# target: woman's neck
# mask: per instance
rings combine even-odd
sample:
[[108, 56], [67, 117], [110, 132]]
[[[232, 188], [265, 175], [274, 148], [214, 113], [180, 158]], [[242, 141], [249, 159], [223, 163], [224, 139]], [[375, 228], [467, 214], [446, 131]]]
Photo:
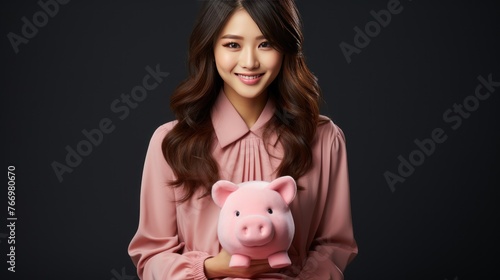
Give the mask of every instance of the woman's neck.
[[266, 91], [253, 98], [247, 98], [229, 90], [223, 89], [226, 96], [242, 118], [246, 124], [248, 128], [251, 128], [256, 122], [261, 114], [267, 103], [268, 95]]

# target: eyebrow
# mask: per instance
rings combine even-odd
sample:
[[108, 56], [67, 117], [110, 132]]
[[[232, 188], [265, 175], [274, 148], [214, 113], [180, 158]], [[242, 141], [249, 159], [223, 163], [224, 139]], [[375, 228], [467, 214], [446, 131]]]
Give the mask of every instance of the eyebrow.
[[[245, 39], [241, 36], [229, 34], [227, 34], [223, 36], [222, 35], [221, 39], [237, 39], [241, 40]], [[260, 40], [265, 39], [264, 35], [261, 35], [255, 38], [258, 40]]]

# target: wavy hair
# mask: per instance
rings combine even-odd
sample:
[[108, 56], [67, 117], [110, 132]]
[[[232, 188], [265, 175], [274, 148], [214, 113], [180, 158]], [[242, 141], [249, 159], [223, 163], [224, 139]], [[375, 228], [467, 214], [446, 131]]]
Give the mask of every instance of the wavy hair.
[[211, 153], [214, 133], [210, 112], [223, 84], [223, 80], [218, 73], [214, 62], [214, 45], [222, 29], [229, 18], [237, 9], [243, 9], [247, 11], [271, 45], [283, 54], [283, 63], [278, 75], [268, 88], [269, 96], [276, 104], [275, 114], [265, 127], [264, 139], [267, 139], [272, 132], [277, 132], [286, 156], [282, 160], [276, 171], [278, 176], [289, 175], [297, 179], [308, 171], [312, 164], [312, 154], [311, 145], [319, 120], [319, 111], [320, 89], [316, 78], [307, 67], [303, 53], [303, 45], [302, 22], [296, 6], [293, 0], [208, 0], [203, 3], [195, 24], [189, 41], [188, 64], [188, 77], [176, 87], [170, 101], [170, 106], [176, 117], [177, 122], [173, 129], [165, 136], [162, 145], [164, 157], [171, 167], [176, 178], [171, 184], [175, 187], [183, 187], [186, 195], [180, 199], [181, 202], [190, 199], [199, 188], [205, 189], [202, 197], [210, 194], [211, 187], [219, 178], [218, 165]]

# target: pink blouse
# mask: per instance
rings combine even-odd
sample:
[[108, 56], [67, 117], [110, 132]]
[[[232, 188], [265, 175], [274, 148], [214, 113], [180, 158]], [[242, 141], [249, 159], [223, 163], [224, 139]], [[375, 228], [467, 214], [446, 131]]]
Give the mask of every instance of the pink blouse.
[[[152, 136], [146, 156], [143, 172], [140, 202], [140, 217], [137, 231], [129, 245], [128, 252], [137, 268], [138, 276], [144, 280], [160, 280], [207, 279], [204, 273], [204, 260], [219, 253], [221, 249], [217, 236], [217, 221], [220, 209], [209, 196], [198, 199], [200, 192], [184, 203], [175, 203], [183, 194], [182, 188], [171, 188], [167, 183], [174, 179], [173, 171], [164, 159], [161, 148], [163, 138], [177, 122], [173, 121], [160, 126]], [[298, 180], [297, 184], [306, 188], [299, 192], [290, 206], [296, 227], [295, 237], [289, 250], [292, 265], [282, 270], [275, 278], [282, 278], [286, 275], [301, 279], [343, 279], [343, 272], [347, 265], [357, 254], [357, 245], [353, 235], [351, 216], [347, 158], [344, 134], [332, 121], [319, 126], [312, 144], [313, 162], [312, 168]], [[213, 156], [219, 165], [221, 179], [229, 180], [235, 183], [251, 180], [271, 181], [277, 177], [273, 171], [278, 167], [283, 151], [276, 135], [272, 136], [266, 149], [262, 136], [264, 126], [273, 116], [275, 109], [274, 103], [270, 99], [257, 121], [250, 130], [222, 91], [212, 109], [211, 116], [215, 132], [213, 150]]]

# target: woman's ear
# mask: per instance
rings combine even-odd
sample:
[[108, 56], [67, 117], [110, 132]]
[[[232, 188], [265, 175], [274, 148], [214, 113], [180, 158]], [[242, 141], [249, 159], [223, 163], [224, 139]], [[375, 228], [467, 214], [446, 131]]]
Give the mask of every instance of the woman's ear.
[[212, 187], [211, 193], [213, 199], [216, 204], [217, 205], [222, 208], [222, 207], [230, 194], [231, 194], [238, 189], [237, 185], [229, 181], [225, 180], [218, 180]]

